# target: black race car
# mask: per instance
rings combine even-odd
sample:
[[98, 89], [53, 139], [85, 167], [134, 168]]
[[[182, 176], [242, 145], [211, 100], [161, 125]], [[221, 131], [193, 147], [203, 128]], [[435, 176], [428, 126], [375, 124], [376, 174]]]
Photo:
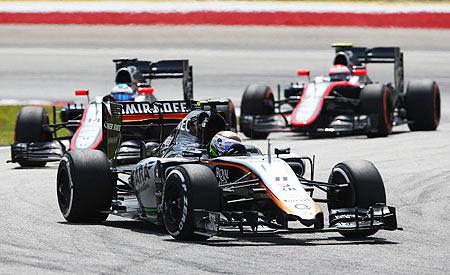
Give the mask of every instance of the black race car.
[[[338, 164], [332, 169], [328, 182], [314, 180], [314, 159], [291, 154], [288, 148], [276, 148], [273, 153], [269, 142], [268, 154], [264, 155], [256, 147], [239, 143], [219, 156], [211, 157], [206, 148], [215, 134], [229, 128], [222, 114], [217, 112], [217, 107], [222, 103], [210, 101], [192, 105], [197, 107], [186, 116], [161, 145], [147, 158], [135, 165], [116, 167], [117, 152], [114, 148], [121, 136], [120, 107], [113, 107], [111, 115], [107, 118], [104, 130], [108, 137], [110, 148], [107, 155], [97, 150], [80, 150], [67, 152], [60, 162], [57, 178], [57, 191], [59, 207], [64, 218], [71, 223], [95, 223], [104, 221], [111, 214], [148, 221], [158, 225], [164, 225], [170, 235], [178, 240], [204, 240], [216, 234], [240, 234], [338, 232], [346, 237], [363, 237], [373, 235], [379, 230], [398, 230], [395, 207], [387, 206], [384, 184], [379, 172], [371, 162], [360, 160], [347, 161]], [[318, 203], [328, 204], [328, 223], [325, 225], [325, 215]], [[321, 190], [326, 192], [326, 198], [319, 198], [314, 195]]]
[[[24, 167], [37, 167], [44, 166], [48, 162], [60, 160], [66, 150], [66, 146], [61, 141], [70, 140], [70, 150], [87, 149], [96, 149], [106, 152], [107, 145], [103, 130], [104, 116], [103, 103], [116, 102], [120, 103], [123, 109], [123, 124], [121, 144], [119, 149], [118, 161], [122, 163], [136, 162], [145, 157], [146, 153], [159, 145], [172, 131], [191, 109], [190, 103], [193, 98], [193, 81], [192, 68], [187, 60], [165, 60], [157, 62], [145, 61], [134, 59], [115, 59], [116, 71], [115, 83], [131, 89], [131, 94], [118, 93], [119, 97], [114, 97], [113, 93], [89, 101], [89, 90], [78, 90], [74, 93], [79, 96], [88, 96], [89, 105], [70, 104], [60, 110], [61, 123], [56, 123], [56, 108], [53, 107], [53, 117], [51, 123], [44, 108], [37, 106], [26, 106], [21, 109], [17, 116], [15, 132], [15, 142], [11, 146], [11, 162], [17, 162]], [[157, 101], [153, 94], [151, 80], [167, 78], [182, 78], [183, 100], [173, 101]], [[233, 103], [228, 99], [228, 105], [220, 107], [232, 129], [236, 130], [236, 117]], [[62, 128], [66, 130], [67, 135], [60, 136]], [[157, 109], [150, 109], [151, 104], [157, 104]], [[164, 124], [149, 122], [163, 120]], [[126, 99], [123, 95], [127, 95]]]
[[[281, 131], [295, 131], [310, 134], [365, 134], [369, 137], [384, 137], [392, 133], [392, 127], [407, 123], [411, 131], [426, 130], [435, 130], [438, 126], [440, 119], [440, 94], [438, 84], [432, 80], [417, 80], [409, 81], [405, 90], [403, 72], [403, 54], [399, 47], [377, 47], [373, 48], [355, 47], [349, 44], [334, 44], [336, 55], [328, 76], [318, 76], [311, 80], [308, 70], [298, 71], [297, 75], [307, 77], [308, 83], [294, 83], [284, 89], [284, 100], [280, 95], [279, 85], [277, 98], [269, 86], [249, 85], [243, 94], [241, 104], [240, 129], [247, 137], [258, 139], [265, 139], [270, 132]], [[367, 74], [366, 65], [372, 63], [390, 63], [394, 65], [394, 85], [390, 83], [380, 83], [372, 81]]]

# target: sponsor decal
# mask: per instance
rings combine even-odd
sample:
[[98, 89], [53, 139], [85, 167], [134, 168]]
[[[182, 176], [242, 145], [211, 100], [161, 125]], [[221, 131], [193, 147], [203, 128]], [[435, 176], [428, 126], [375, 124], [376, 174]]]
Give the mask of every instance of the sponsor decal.
[[189, 131], [189, 126], [190, 122], [189, 124], [190, 119], [188, 118], [183, 119], [178, 125], [177, 128], [182, 131]]
[[145, 164], [141, 165], [134, 170], [133, 175], [134, 185], [137, 193], [140, 193], [146, 190], [149, 186], [149, 185], [145, 183], [150, 180], [150, 175], [149, 170], [151, 166], [151, 164], [146, 163], [148, 164]]
[[116, 124], [107, 122], [104, 122], [104, 127], [105, 129], [115, 131], [120, 132], [121, 128], [121, 125], [120, 124]]
[[296, 188], [293, 186], [287, 183], [283, 184], [282, 187], [283, 191], [287, 192], [292, 191], [296, 191]]
[[219, 167], [216, 167], [215, 172], [217, 180], [218, 178], [219, 184], [219, 185], [226, 184], [229, 182], [229, 171], [228, 169], [224, 169]]
[[191, 110], [188, 107], [186, 102], [182, 101], [174, 101], [164, 102], [159, 102], [154, 103], [144, 102], [121, 102], [122, 108], [122, 114], [125, 115], [151, 114], [160, 114], [181, 113], [187, 113]]
[[208, 231], [216, 232], [218, 231], [219, 223], [218, 215], [211, 213], [209, 213], [207, 221], [205, 225], [205, 229]]
[[310, 209], [310, 205], [309, 207], [308, 205], [299, 203], [300, 204], [296, 204], [294, 207], [297, 209], [303, 210], [304, 209]]

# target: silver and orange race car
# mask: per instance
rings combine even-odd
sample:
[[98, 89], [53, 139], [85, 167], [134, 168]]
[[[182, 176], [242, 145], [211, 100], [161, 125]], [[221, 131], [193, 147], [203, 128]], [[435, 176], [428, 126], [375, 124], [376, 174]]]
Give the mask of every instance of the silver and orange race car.
[[[365, 134], [369, 137], [383, 137], [389, 135], [392, 131], [393, 126], [407, 124], [412, 131], [423, 130], [435, 130], [438, 126], [440, 119], [440, 94], [438, 84], [432, 80], [411, 80], [404, 89], [403, 62], [403, 54], [399, 47], [377, 47], [373, 48], [359, 47], [341, 43], [334, 45], [336, 53], [333, 64], [327, 76], [317, 76], [311, 79], [309, 70], [303, 70], [296, 72], [299, 76], [308, 78], [306, 82], [292, 84], [284, 89], [284, 99], [281, 99], [281, 90], [279, 85], [277, 98], [270, 87], [252, 84], [247, 87], [242, 97], [241, 105], [240, 130], [248, 137], [259, 139], [265, 139], [270, 132], [283, 131], [293, 131], [311, 134]], [[367, 74], [367, 64], [385, 63], [394, 65], [394, 84], [374, 82]]]
[[[267, 155], [254, 146], [242, 144], [218, 157], [210, 157], [206, 145], [217, 132], [229, 129], [223, 116], [217, 114], [217, 102], [208, 101], [200, 104], [184, 118], [151, 157], [146, 158], [133, 166], [123, 167], [115, 166], [117, 156], [113, 147], [107, 154], [97, 150], [81, 150], [67, 152], [60, 163], [57, 178], [57, 190], [59, 207], [65, 219], [73, 223], [95, 223], [104, 221], [111, 214], [147, 221], [164, 226], [172, 237], [178, 240], [205, 240], [214, 235], [255, 234], [295, 232], [301, 233], [324, 232], [338, 232], [346, 237], [363, 237], [373, 235], [379, 230], [398, 230], [395, 207], [387, 206], [384, 184], [379, 172], [372, 163], [362, 160], [345, 161], [336, 165], [332, 170], [328, 181], [318, 181], [314, 179], [314, 159], [291, 154], [288, 148], [273, 148], [268, 144]], [[107, 130], [108, 136], [120, 136], [120, 112], [114, 112]], [[325, 222], [324, 209], [318, 203], [327, 203], [328, 223]], [[327, 198], [317, 198], [316, 191], [325, 191]]]

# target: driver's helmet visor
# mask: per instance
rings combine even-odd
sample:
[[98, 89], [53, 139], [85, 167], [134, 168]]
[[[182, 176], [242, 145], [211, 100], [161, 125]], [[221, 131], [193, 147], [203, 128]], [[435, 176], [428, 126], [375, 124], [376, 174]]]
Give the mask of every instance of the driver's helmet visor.
[[132, 101], [134, 99], [134, 95], [132, 93], [116, 92], [112, 92], [111, 95], [116, 101]]
[[349, 73], [334, 73], [329, 75], [331, 80], [333, 81], [348, 80], [350, 78], [351, 74]]
[[210, 142], [212, 143], [211, 150], [211, 154], [214, 156], [219, 156], [226, 155], [231, 150], [237, 146], [242, 144], [241, 142], [236, 140], [224, 137], [214, 137], [212, 141]]

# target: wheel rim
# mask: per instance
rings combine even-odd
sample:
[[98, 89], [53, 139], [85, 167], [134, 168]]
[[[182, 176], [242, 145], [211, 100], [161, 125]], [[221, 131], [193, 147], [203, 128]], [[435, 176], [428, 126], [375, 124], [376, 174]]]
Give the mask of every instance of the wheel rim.
[[389, 104], [389, 91], [387, 90], [385, 90], [383, 101], [383, 108], [384, 114], [383, 118], [386, 129], [386, 131], [388, 134], [392, 132], [392, 126], [393, 128], [392, 121], [392, 114], [391, 109], [392, 111], [391, 104]]
[[[51, 133], [46, 130], [48, 130], [47, 128], [43, 131], [42, 135], [42, 139], [43, 141], [47, 141], [51, 139]], [[42, 126], [43, 128], [44, 126], [45, 125], [49, 126], [49, 118], [47, 113], [45, 111], [44, 116], [44, 122]]]
[[236, 115], [234, 107], [234, 104], [230, 101], [228, 105], [228, 111], [230, 123], [229, 124], [230, 130], [233, 131], [237, 132], [237, 127], [236, 123], [237, 119], [236, 120]]
[[66, 214], [70, 205], [71, 190], [71, 186], [67, 171], [63, 168], [59, 173], [57, 183], [57, 193], [58, 201], [60, 208], [64, 215]]
[[174, 225], [178, 224], [182, 216], [182, 207], [183, 199], [181, 195], [180, 191], [176, 184], [170, 182], [166, 188], [164, 195], [164, 217], [165, 223], [170, 225]]
[[329, 182], [336, 185], [341, 184], [348, 184], [349, 186], [348, 188], [342, 189], [338, 192], [334, 192], [330, 193], [332, 202], [328, 202], [330, 203], [327, 205], [337, 208], [349, 207], [353, 207], [354, 202], [353, 193], [354, 195], [353, 185], [351, 184], [351, 180], [345, 171], [341, 168], [335, 167], [332, 172]]
[[274, 97], [272, 92], [270, 92], [266, 94], [266, 98], [264, 100], [264, 114], [273, 114], [274, 104]]
[[433, 106], [433, 113], [435, 125], [436, 127], [439, 125], [440, 119], [440, 96], [438, 87], [435, 83], [434, 87]]

